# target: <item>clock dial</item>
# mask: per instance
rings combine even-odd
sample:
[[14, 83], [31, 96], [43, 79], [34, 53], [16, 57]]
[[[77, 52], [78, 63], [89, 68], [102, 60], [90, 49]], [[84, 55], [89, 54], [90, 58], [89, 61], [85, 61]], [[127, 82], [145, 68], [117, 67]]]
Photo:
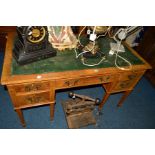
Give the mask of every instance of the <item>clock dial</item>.
[[27, 34], [27, 38], [29, 42], [36, 43], [38, 43], [44, 39], [45, 35], [46, 32], [44, 27], [40, 26], [33, 26], [29, 27]]

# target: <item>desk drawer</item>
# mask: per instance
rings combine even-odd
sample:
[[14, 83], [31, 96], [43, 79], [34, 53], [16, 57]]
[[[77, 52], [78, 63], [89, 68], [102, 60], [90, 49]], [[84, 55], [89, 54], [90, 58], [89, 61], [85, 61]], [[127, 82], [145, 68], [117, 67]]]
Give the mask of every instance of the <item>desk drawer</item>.
[[39, 83], [33, 83], [18, 85], [17, 84], [14, 88], [17, 94], [18, 93], [23, 93], [34, 92], [44, 90], [48, 90], [50, 85], [49, 82], [41, 82]]
[[113, 87], [112, 92], [118, 92], [128, 90], [134, 89], [133, 88], [144, 73], [145, 72], [136, 72], [138, 73], [134, 73], [124, 74], [120, 75], [120, 81], [118, 81], [116, 85]]
[[120, 81], [133, 80], [134, 80], [140, 77], [144, 72], [138, 71], [140, 72], [134, 72], [124, 73], [120, 74]]
[[17, 103], [16, 107], [28, 106], [32, 106], [39, 105], [48, 104], [50, 101], [50, 94], [49, 92], [45, 92], [43, 93], [37, 94], [27, 95], [23, 95], [16, 97], [17, 101]]
[[97, 84], [107, 83], [113, 81], [114, 77], [113, 75], [106, 75], [104, 76], [88, 77], [81, 78], [75, 79], [65, 79], [58, 81], [56, 81], [56, 87], [59, 88], [66, 88], [79, 86], [83, 86]]
[[132, 89], [133, 85], [134, 85], [134, 81], [130, 81], [129, 80], [125, 81], [119, 81], [112, 90], [112, 92], [118, 92]]

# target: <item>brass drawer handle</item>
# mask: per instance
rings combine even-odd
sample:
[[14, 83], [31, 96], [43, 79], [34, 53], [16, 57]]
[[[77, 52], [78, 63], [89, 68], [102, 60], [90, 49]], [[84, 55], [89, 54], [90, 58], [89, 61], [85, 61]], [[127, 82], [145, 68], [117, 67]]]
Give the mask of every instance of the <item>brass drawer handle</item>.
[[65, 81], [65, 83], [64, 84], [68, 86], [70, 86], [70, 81]]
[[110, 76], [105, 76], [107, 77], [102, 78], [104, 77], [99, 77], [99, 80], [102, 82], [107, 82], [110, 78]]
[[110, 76], [107, 76], [106, 79], [107, 82], [110, 78]]
[[128, 75], [129, 80], [133, 80], [136, 76], [136, 74], [130, 74], [132, 75]]
[[130, 82], [124, 81], [126, 82], [121, 82], [120, 85], [121, 88], [125, 88], [129, 86]]
[[41, 85], [40, 84], [36, 84], [35, 86], [34, 84], [34, 90], [40, 90], [41, 89]]
[[100, 82], [103, 82], [103, 78], [101, 77], [99, 77]]
[[25, 92], [36, 91], [41, 89], [41, 85], [39, 84], [33, 84], [25, 86]]
[[29, 103], [38, 103], [42, 101], [43, 99], [43, 97], [41, 96], [34, 96], [32, 97], [27, 97], [25, 100]]
[[75, 80], [73, 85], [75, 85], [73, 86], [77, 85], [80, 80]]
[[32, 91], [32, 86], [31, 85], [27, 85], [26, 87], [25, 85], [25, 92], [29, 92]]
[[75, 80], [75, 81], [70, 82], [72, 81], [65, 81], [65, 83], [63, 83], [67, 86], [74, 86], [78, 84], [79, 80]]

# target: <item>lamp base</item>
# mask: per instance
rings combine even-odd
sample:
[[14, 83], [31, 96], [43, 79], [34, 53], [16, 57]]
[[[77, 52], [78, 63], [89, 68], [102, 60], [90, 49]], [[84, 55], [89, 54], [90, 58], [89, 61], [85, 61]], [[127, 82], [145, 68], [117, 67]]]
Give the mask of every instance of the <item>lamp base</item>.
[[85, 58], [97, 58], [100, 57], [98, 58], [105, 56], [105, 54], [100, 51], [98, 44], [91, 41], [82, 49], [83, 55]]

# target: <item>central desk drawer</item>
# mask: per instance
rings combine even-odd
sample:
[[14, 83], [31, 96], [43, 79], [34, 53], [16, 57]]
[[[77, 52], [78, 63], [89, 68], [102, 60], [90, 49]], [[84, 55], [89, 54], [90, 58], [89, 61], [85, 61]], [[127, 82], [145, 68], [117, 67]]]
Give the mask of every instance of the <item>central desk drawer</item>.
[[106, 76], [86, 77], [75, 79], [65, 79], [58, 81], [56, 81], [56, 87], [59, 88], [66, 88], [80, 86], [84, 86], [88, 85], [99, 84], [111, 82], [114, 78], [114, 76], [110, 75], [104, 75]]
[[17, 94], [18, 93], [26, 93], [39, 91], [44, 90], [48, 90], [50, 85], [49, 82], [41, 82], [39, 83], [33, 83], [18, 85], [17, 84], [14, 88]]

